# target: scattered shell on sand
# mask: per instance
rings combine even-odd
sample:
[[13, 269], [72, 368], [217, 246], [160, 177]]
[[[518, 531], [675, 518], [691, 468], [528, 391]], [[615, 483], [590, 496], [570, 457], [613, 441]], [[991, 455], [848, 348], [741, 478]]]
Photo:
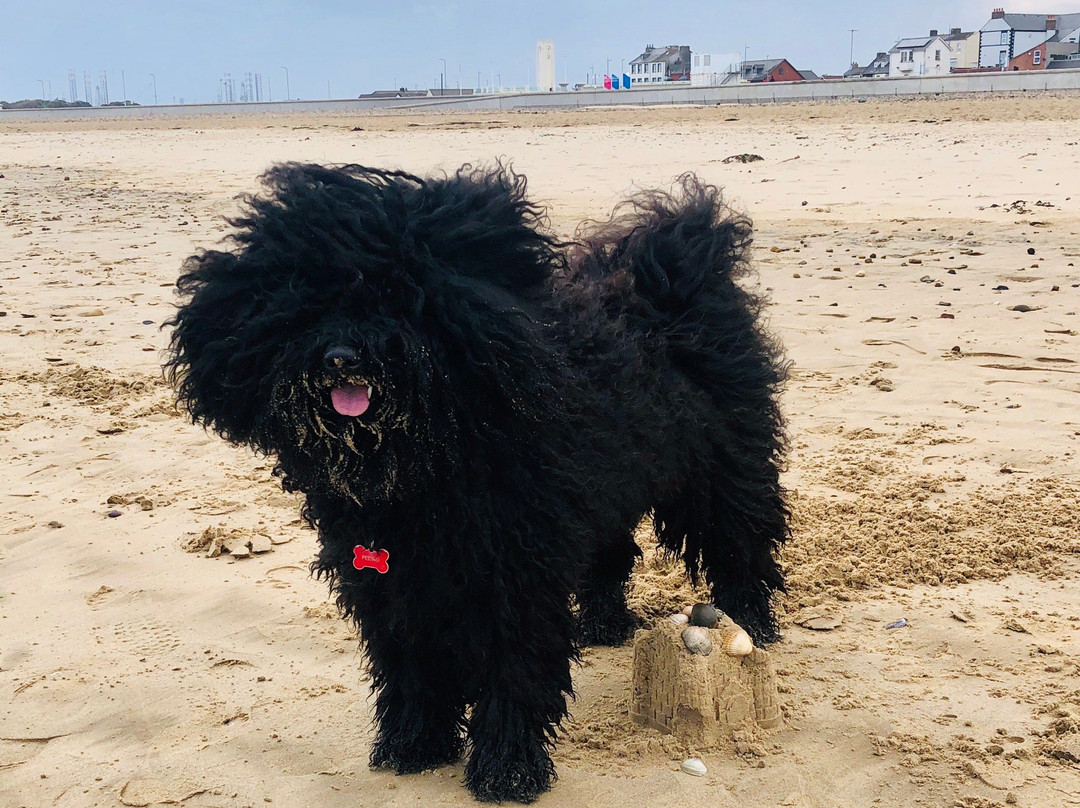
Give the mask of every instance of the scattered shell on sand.
[[710, 604], [706, 603], [698, 603], [693, 606], [689, 619], [690, 625], [712, 628], [717, 625], [720, 616], [716, 608]]
[[677, 626], [684, 625], [688, 625], [689, 618], [686, 614], [678, 613], [677, 614], [673, 614], [668, 617], [669, 621]]
[[688, 774], [696, 776], [703, 776], [707, 773], [707, 769], [704, 763], [699, 758], [690, 758], [683, 761], [680, 767], [681, 771]]
[[746, 656], [753, 652], [754, 648], [753, 641], [745, 630], [736, 625], [721, 628], [721, 647], [728, 655], [737, 657]]
[[712, 650], [712, 643], [710, 638], [708, 629], [696, 626], [690, 626], [683, 631], [681, 635], [683, 641], [687, 648], [691, 653], [700, 654], [706, 656], [710, 654]]
[[682, 614], [684, 614], [688, 619], [691, 615], [693, 608], [693, 606], [687, 606], [682, 610]]

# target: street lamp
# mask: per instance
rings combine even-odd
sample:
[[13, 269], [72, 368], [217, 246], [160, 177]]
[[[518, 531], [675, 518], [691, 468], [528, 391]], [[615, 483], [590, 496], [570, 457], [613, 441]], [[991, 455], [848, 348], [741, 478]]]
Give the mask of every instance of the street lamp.
[[440, 96], [445, 95], [445, 74], [447, 67], [446, 59], [440, 57], [439, 61], [440, 60], [443, 64], [443, 70], [440, 76]]
[[153, 84], [154, 98], [154, 104], [157, 105], [158, 103], [158, 99], [156, 85], [156, 78], [155, 74], [148, 74], [152, 79]]
[[853, 58], [854, 38], [854, 34], [860, 29], [849, 29], [851, 36], [851, 44], [849, 56], [849, 69], [854, 63]]
[[46, 100], [45, 95], [45, 86], [44, 81], [39, 79], [39, 84], [41, 84], [41, 98], [43, 102]]
[[280, 66], [285, 71], [286, 79], [286, 101], [291, 100], [291, 93], [289, 83], [289, 72], [287, 66]]

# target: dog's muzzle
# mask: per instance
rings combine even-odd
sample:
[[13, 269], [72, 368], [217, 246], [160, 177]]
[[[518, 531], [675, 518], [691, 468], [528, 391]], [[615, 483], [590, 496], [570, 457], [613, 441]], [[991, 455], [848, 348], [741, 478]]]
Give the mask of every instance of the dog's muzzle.
[[[339, 384], [333, 387], [330, 392], [332, 406], [338, 414], [349, 417], [356, 417], [364, 414], [370, 406], [373, 387], [364, 380], [353, 379], [348, 382]], [[351, 348], [343, 346], [331, 346], [325, 353], [323, 359], [324, 368], [331, 372], [347, 376], [355, 373], [360, 370], [361, 362], [359, 353]]]

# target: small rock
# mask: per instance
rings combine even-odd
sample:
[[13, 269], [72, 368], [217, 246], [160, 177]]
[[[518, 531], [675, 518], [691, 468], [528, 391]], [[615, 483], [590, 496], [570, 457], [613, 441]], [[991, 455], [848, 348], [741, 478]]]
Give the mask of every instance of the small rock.
[[1008, 307], [1008, 310], [1021, 313], [1025, 313], [1039, 310], [1042, 307], [1032, 307], [1025, 304], [1019, 304], [1014, 306]]
[[690, 625], [699, 626], [706, 628], [713, 628], [719, 620], [719, 614], [716, 608], [710, 604], [706, 603], [698, 603], [693, 606], [689, 619]]
[[1003, 628], [1018, 633], [1029, 633], [1027, 629], [1020, 623], [1014, 619], [1009, 619], [1003, 624]]
[[893, 384], [890, 380], [883, 378], [876, 378], [870, 382], [870, 386], [877, 388], [880, 392], [891, 392], [895, 389]]
[[907, 619], [901, 618], [885, 626], [885, 631], [894, 630], [906, 627], [909, 625]]
[[117, 510], [110, 510], [106, 515], [110, 518], [116, 518], [122, 515], [121, 511]]
[[1030, 246], [1027, 250], [1027, 254], [1030, 255], [1034, 255], [1037, 253], [1036, 252], [1035, 248], [1031, 247]]
[[61, 522], [54, 520], [47, 522], [47, 527], [54, 529], [59, 529], [65, 527]]

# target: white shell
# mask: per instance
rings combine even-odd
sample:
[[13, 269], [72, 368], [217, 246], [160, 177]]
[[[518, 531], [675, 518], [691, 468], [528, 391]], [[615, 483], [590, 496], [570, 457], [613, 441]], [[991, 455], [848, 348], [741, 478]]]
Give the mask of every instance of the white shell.
[[707, 769], [704, 763], [699, 758], [690, 758], [683, 761], [680, 767], [681, 771], [688, 774], [696, 776], [703, 776], [707, 773]]
[[687, 648], [691, 653], [700, 654], [706, 656], [710, 654], [712, 650], [712, 643], [709, 636], [709, 630], [700, 627], [692, 626], [685, 629], [681, 635], [683, 641]]
[[682, 615], [683, 614], [689, 618], [692, 612], [693, 608], [693, 605], [685, 607], [682, 611]]
[[684, 625], [688, 624], [689, 619], [687, 615], [680, 613], [670, 615], [667, 619], [677, 626]]
[[731, 626], [721, 629], [721, 646], [728, 655], [739, 657], [746, 656], [753, 652], [754, 648], [753, 641], [745, 630], [737, 626]]

